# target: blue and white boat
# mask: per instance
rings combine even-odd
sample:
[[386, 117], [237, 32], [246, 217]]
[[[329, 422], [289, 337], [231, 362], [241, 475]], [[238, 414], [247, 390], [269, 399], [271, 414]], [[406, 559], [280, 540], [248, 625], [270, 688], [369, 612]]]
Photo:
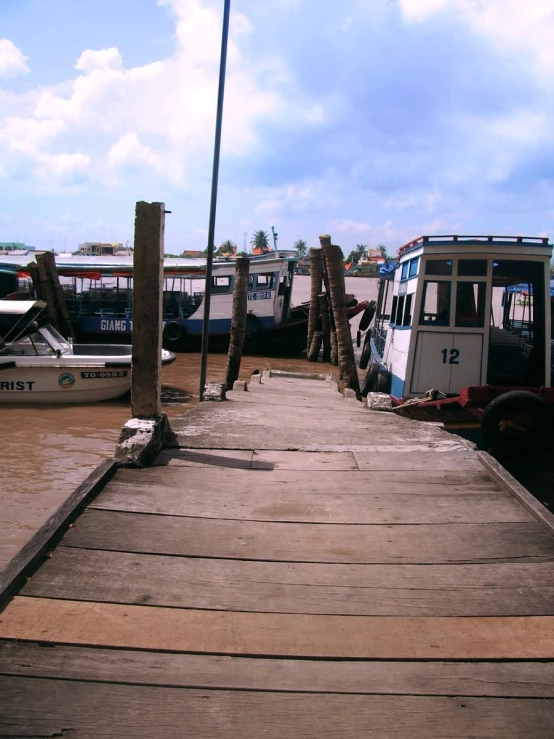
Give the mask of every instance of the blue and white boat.
[[[56, 257], [56, 264], [78, 341], [130, 342], [133, 328], [132, 301], [133, 257], [90, 257], [76, 255]], [[292, 287], [297, 259], [292, 251], [276, 251], [251, 257], [248, 298], [247, 336], [245, 350], [252, 353], [296, 354], [306, 348], [307, 322], [307, 306], [293, 308], [291, 304]], [[202, 259], [166, 258], [164, 263], [163, 319], [164, 325], [164, 346], [173, 350], [197, 350], [201, 344], [206, 261]], [[227, 349], [230, 334], [235, 265], [233, 260], [214, 261], [210, 305], [210, 350]], [[27, 263], [35, 259], [31, 254], [26, 262], [19, 256], [0, 257], [0, 270], [7, 281], [11, 273], [14, 282], [6, 283], [16, 290], [18, 281], [28, 276]]]

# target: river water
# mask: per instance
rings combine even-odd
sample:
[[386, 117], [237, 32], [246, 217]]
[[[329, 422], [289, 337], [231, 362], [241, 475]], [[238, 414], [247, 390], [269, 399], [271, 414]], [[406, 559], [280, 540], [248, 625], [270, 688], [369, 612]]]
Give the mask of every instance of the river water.
[[[0, 427], [2, 431], [2, 483], [0, 487], [0, 570], [97, 465], [104, 458], [112, 456], [122, 425], [130, 418], [130, 402], [128, 398], [122, 400], [71, 406], [0, 406]], [[174, 363], [163, 369], [162, 377], [164, 402], [163, 409], [170, 417], [184, 412], [198, 401], [200, 354], [185, 353], [179, 355]], [[274, 369], [313, 370], [314, 365], [301, 358], [291, 359], [244, 356], [241, 363], [240, 379], [247, 379], [254, 369]], [[377, 283], [375, 279], [346, 277], [346, 289], [360, 300], [376, 299]], [[208, 358], [207, 381], [223, 381], [227, 355], [215, 354]], [[295, 276], [292, 302], [297, 305], [309, 299], [310, 277]], [[356, 317], [351, 323], [354, 332], [361, 317]], [[330, 365], [319, 364], [318, 368], [331, 370]]]

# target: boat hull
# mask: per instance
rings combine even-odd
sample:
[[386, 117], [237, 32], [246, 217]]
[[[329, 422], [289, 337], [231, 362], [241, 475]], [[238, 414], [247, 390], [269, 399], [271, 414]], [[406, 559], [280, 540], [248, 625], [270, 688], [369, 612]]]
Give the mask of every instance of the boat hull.
[[54, 363], [50, 365], [44, 363], [31, 366], [19, 366], [14, 362], [5, 362], [0, 368], [0, 404], [80, 404], [115, 399], [127, 393], [130, 389], [131, 367], [110, 369], [92, 365], [78, 365]]

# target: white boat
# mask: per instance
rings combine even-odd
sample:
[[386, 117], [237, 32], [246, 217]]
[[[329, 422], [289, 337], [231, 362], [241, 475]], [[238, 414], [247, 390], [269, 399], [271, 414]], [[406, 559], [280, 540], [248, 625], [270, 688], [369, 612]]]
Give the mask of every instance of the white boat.
[[[83, 403], [113, 399], [124, 395], [130, 388], [132, 361], [132, 345], [80, 345], [69, 342], [51, 325], [46, 322], [43, 315], [47, 304], [41, 301], [0, 300], [0, 391], [0, 403], [28, 403], [32, 404]], [[166, 350], [162, 350], [161, 363], [166, 364], [173, 362], [176, 355]]]

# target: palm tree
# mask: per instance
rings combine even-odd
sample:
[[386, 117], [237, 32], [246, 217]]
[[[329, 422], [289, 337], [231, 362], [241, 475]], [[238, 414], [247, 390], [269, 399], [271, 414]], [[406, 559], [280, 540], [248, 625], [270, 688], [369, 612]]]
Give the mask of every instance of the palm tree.
[[296, 254], [299, 259], [303, 259], [307, 253], [307, 243], [304, 239], [299, 239], [295, 242], [294, 247], [296, 251]]
[[236, 254], [237, 246], [232, 240], [228, 239], [221, 244], [218, 250], [218, 255], [232, 255]]
[[270, 251], [269, 242], [269, 236], [267, 232], [263, 230], [255, 231], [250, 242], [252, 246], [252, 252], [257, 254], [264, 253]]
[[358, 255], [358, 259], [354, 261], [358, 261], [365, 256], [367, 248], [367, 245], [363, 244], [357, 244], [355, 250]]

